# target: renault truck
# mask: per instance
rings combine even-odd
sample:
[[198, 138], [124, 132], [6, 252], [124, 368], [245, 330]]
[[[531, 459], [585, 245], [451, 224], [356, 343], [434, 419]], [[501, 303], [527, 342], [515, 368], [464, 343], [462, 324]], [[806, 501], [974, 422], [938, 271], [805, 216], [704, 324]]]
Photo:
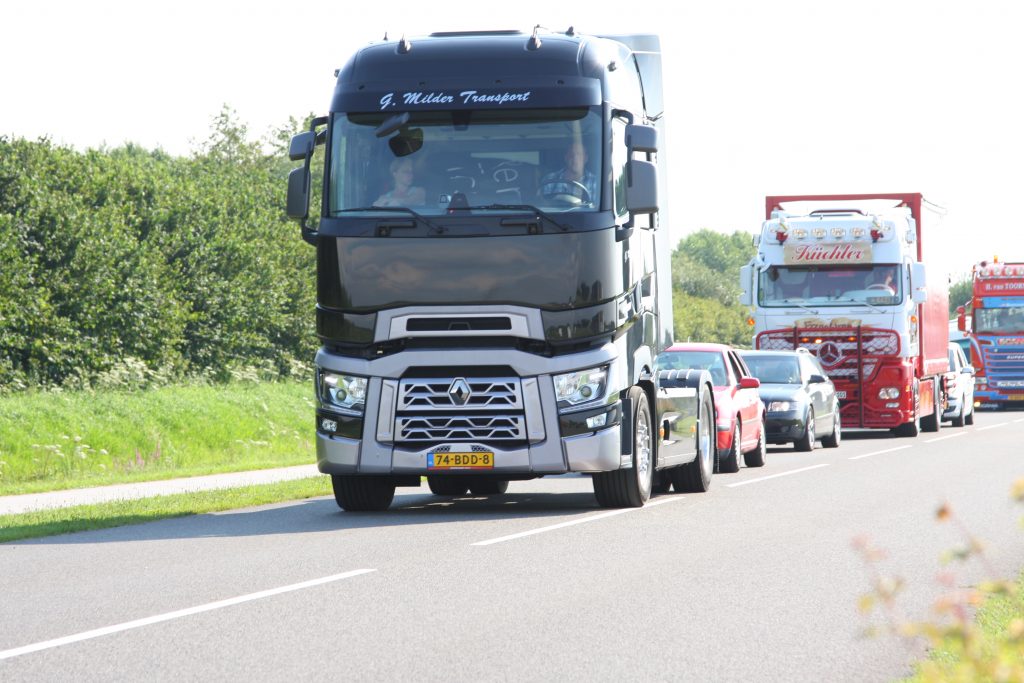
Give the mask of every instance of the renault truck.
[[[655, 374], [655, 358], [671, 341], [672, 321], [660, 47], [656, 35], [597, 36], [534, 31], [448, 32], [370, 43], [339, 68], [328, 115], [314, 119], [291, 143], [290, 157], [303, 163], [288, 178], [287, 211], [317, 251], [316, 449], [319, 471], [330, 475], [337, 504], [346, 511], [379, 511], [390, 507], [397, 487], [417, 487], [425, 480], [432, 493], [444, 496], [503, 494], [510, 481], [570, 473], [589, 474], [600, 506], [642, 506], [657, 486], [699, 491], [708, 488], [713, 467], [713, 406], [707, 372]], [[309, 217], [313, 172], [323, 168], [316, 222]]]
[[837, 389], [842, 427], [889, 429], [901, 436], [916, 436], [921, 431], [938, 431], [945, 403], [948, 366], [948, 284], [940, 266], [926, 258], [921, 193], [767, 196], [765, 220], [757, 239], [757, 255], [741, 271], [742, 301], [753, 311], [754, 348], [770, 350], [805, 348], [818, 358]]

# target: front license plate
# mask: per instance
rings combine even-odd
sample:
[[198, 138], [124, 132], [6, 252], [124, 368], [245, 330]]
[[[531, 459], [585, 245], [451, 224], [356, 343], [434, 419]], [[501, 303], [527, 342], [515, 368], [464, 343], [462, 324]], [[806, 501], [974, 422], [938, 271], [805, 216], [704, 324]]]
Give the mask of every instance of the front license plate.
[[440, 453], [427, 453], [427, 469], [494, 469], [494, 452], [442, 452]]
[[836, 397], [840, 399], [846, 399], [847, 395], [847, 391], [836, 391]]

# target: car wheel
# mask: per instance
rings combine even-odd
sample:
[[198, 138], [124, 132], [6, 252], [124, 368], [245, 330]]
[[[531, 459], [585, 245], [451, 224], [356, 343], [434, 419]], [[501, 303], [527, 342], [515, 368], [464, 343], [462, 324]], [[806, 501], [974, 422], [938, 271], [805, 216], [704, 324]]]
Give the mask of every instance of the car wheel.
[[690, 463], [670, 470], [674, 489], [678, 492], [706, 492], [710, 487], [717, 450], [713, 401], [710, 389], [705, 383], [698, 391], [698, 423], [695, 437], [697, 453], [695, 459]]
[[726, 457], [722, 459], [719, 465], [719, 471], [726, 473], [733, 473], [738, 472], [740, 468], [741, 450], [741, 434], [739, 424], [739, 419], [737, 416], [736, 425], [733, 430], [731, 447]]
[[629, 399], [633, 408], [633, 450], [632, 467], [608, 472], [596, 473], [593, 477], [594, 492], [599, 504], [604, 507], [641, 507], [650, 498], [654, 480], [654, 446], [650, 408], [646, 393], [637, 386], [629, 389]]
[[447, 496], [461, 496], [465, 494], [469, 488], [469, 484], [467, 480], [461, 477], [453, 477], [427, 476], [429, 490], [436, 495]]
[[805, 430], [803, 437], [795, 442], [795, 446], [796, 450], [806, 452], [814, 450], [816, 443], [816, 436], [814, 426], [814, 414], [813, 409], [809, 408], [808, 411]]
[[973, 402], [971, 402], [970, 411], [966, 414], [965, 419], [965, 425], [974, 425], [974, 407]]
[[835, 405], [833, 430], [830, 435], [822, 437], [821, 441], [823, 446], [829, 448], [835, 448], [839, 446], [841, 441], [841, 422], [839, 405]]
[[965, 424], [965, 414], [966, 410], [965, 401], [966, 397], [961, 398], [961, 404], [957, 415], [953, 418], [951, 422], [953, 427], [963, 427]]
[[747, 467], [761, 467], [765, 464], [766, 458], [766, 424], [762, 420], [759, 440], [756, 449], [744, 454], [744, 461]]

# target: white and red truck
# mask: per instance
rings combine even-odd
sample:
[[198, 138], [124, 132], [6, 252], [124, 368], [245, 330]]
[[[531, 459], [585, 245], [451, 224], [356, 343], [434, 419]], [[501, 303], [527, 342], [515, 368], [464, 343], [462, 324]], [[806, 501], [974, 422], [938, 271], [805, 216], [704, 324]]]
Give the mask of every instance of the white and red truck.
[[887, 428], [902, 436], [916, 436], [920, 430], [938, 431], [944, 402], [944, 382], [948, 367], [948, 293], [946, 277], [932, 264], [925, 265], [921, 193], [870, 194], [766, 196], [766, 219], [755, 242], [759, 252], [741, 271], [742, 303], [750, 307], [755, 328], [754, 348], [770, 350], [806, 348], [819, 359], [835, 385], [841, 404], [841, 418], [843, 427]]
[[972, 299], [968, 302], [969, 311], [963, 306], [958, 307], [958, 329], [968, 334], [971, 340], [970, 358], [976, 373], [974, 398], [978, 405], [992, 406], [1021, 405], [1024, 401], [1024, 262], [1004, 263], [994, 260], [977, 263], [972, 270]]

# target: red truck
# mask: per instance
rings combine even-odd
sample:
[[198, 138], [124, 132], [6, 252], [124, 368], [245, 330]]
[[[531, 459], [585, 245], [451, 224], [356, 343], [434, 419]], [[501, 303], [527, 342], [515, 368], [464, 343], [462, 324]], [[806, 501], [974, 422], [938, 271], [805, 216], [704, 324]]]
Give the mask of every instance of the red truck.
[[842, 427], [887, 428], [902, 436], [915, 436], [921, 431], [939, 430], [948, 364], [948, 293], [945, 275], [926, 263], [922, 225], [922, 195], [918, 193], [770, 196], [766, 198], [766, 220], [762, 225], [756, 257], [741, 270], [742, 302], [751, 308], [755, 329], [754, 348], [770, 350], [804, 348], [816, 355], [835, 385], [841, 404]]
[[1002, 263], [995, 260], [991, 262], [984, 261], [974, 266], [972, 273], [973, 288], [968, 312], [965, 306], [958, 307], [958, 329], [967, 333], [971, 341], [970, 357], [976, 373], [974, 399], [978, 405], [1000, 406], [1024, 403], [1024, 263]]

